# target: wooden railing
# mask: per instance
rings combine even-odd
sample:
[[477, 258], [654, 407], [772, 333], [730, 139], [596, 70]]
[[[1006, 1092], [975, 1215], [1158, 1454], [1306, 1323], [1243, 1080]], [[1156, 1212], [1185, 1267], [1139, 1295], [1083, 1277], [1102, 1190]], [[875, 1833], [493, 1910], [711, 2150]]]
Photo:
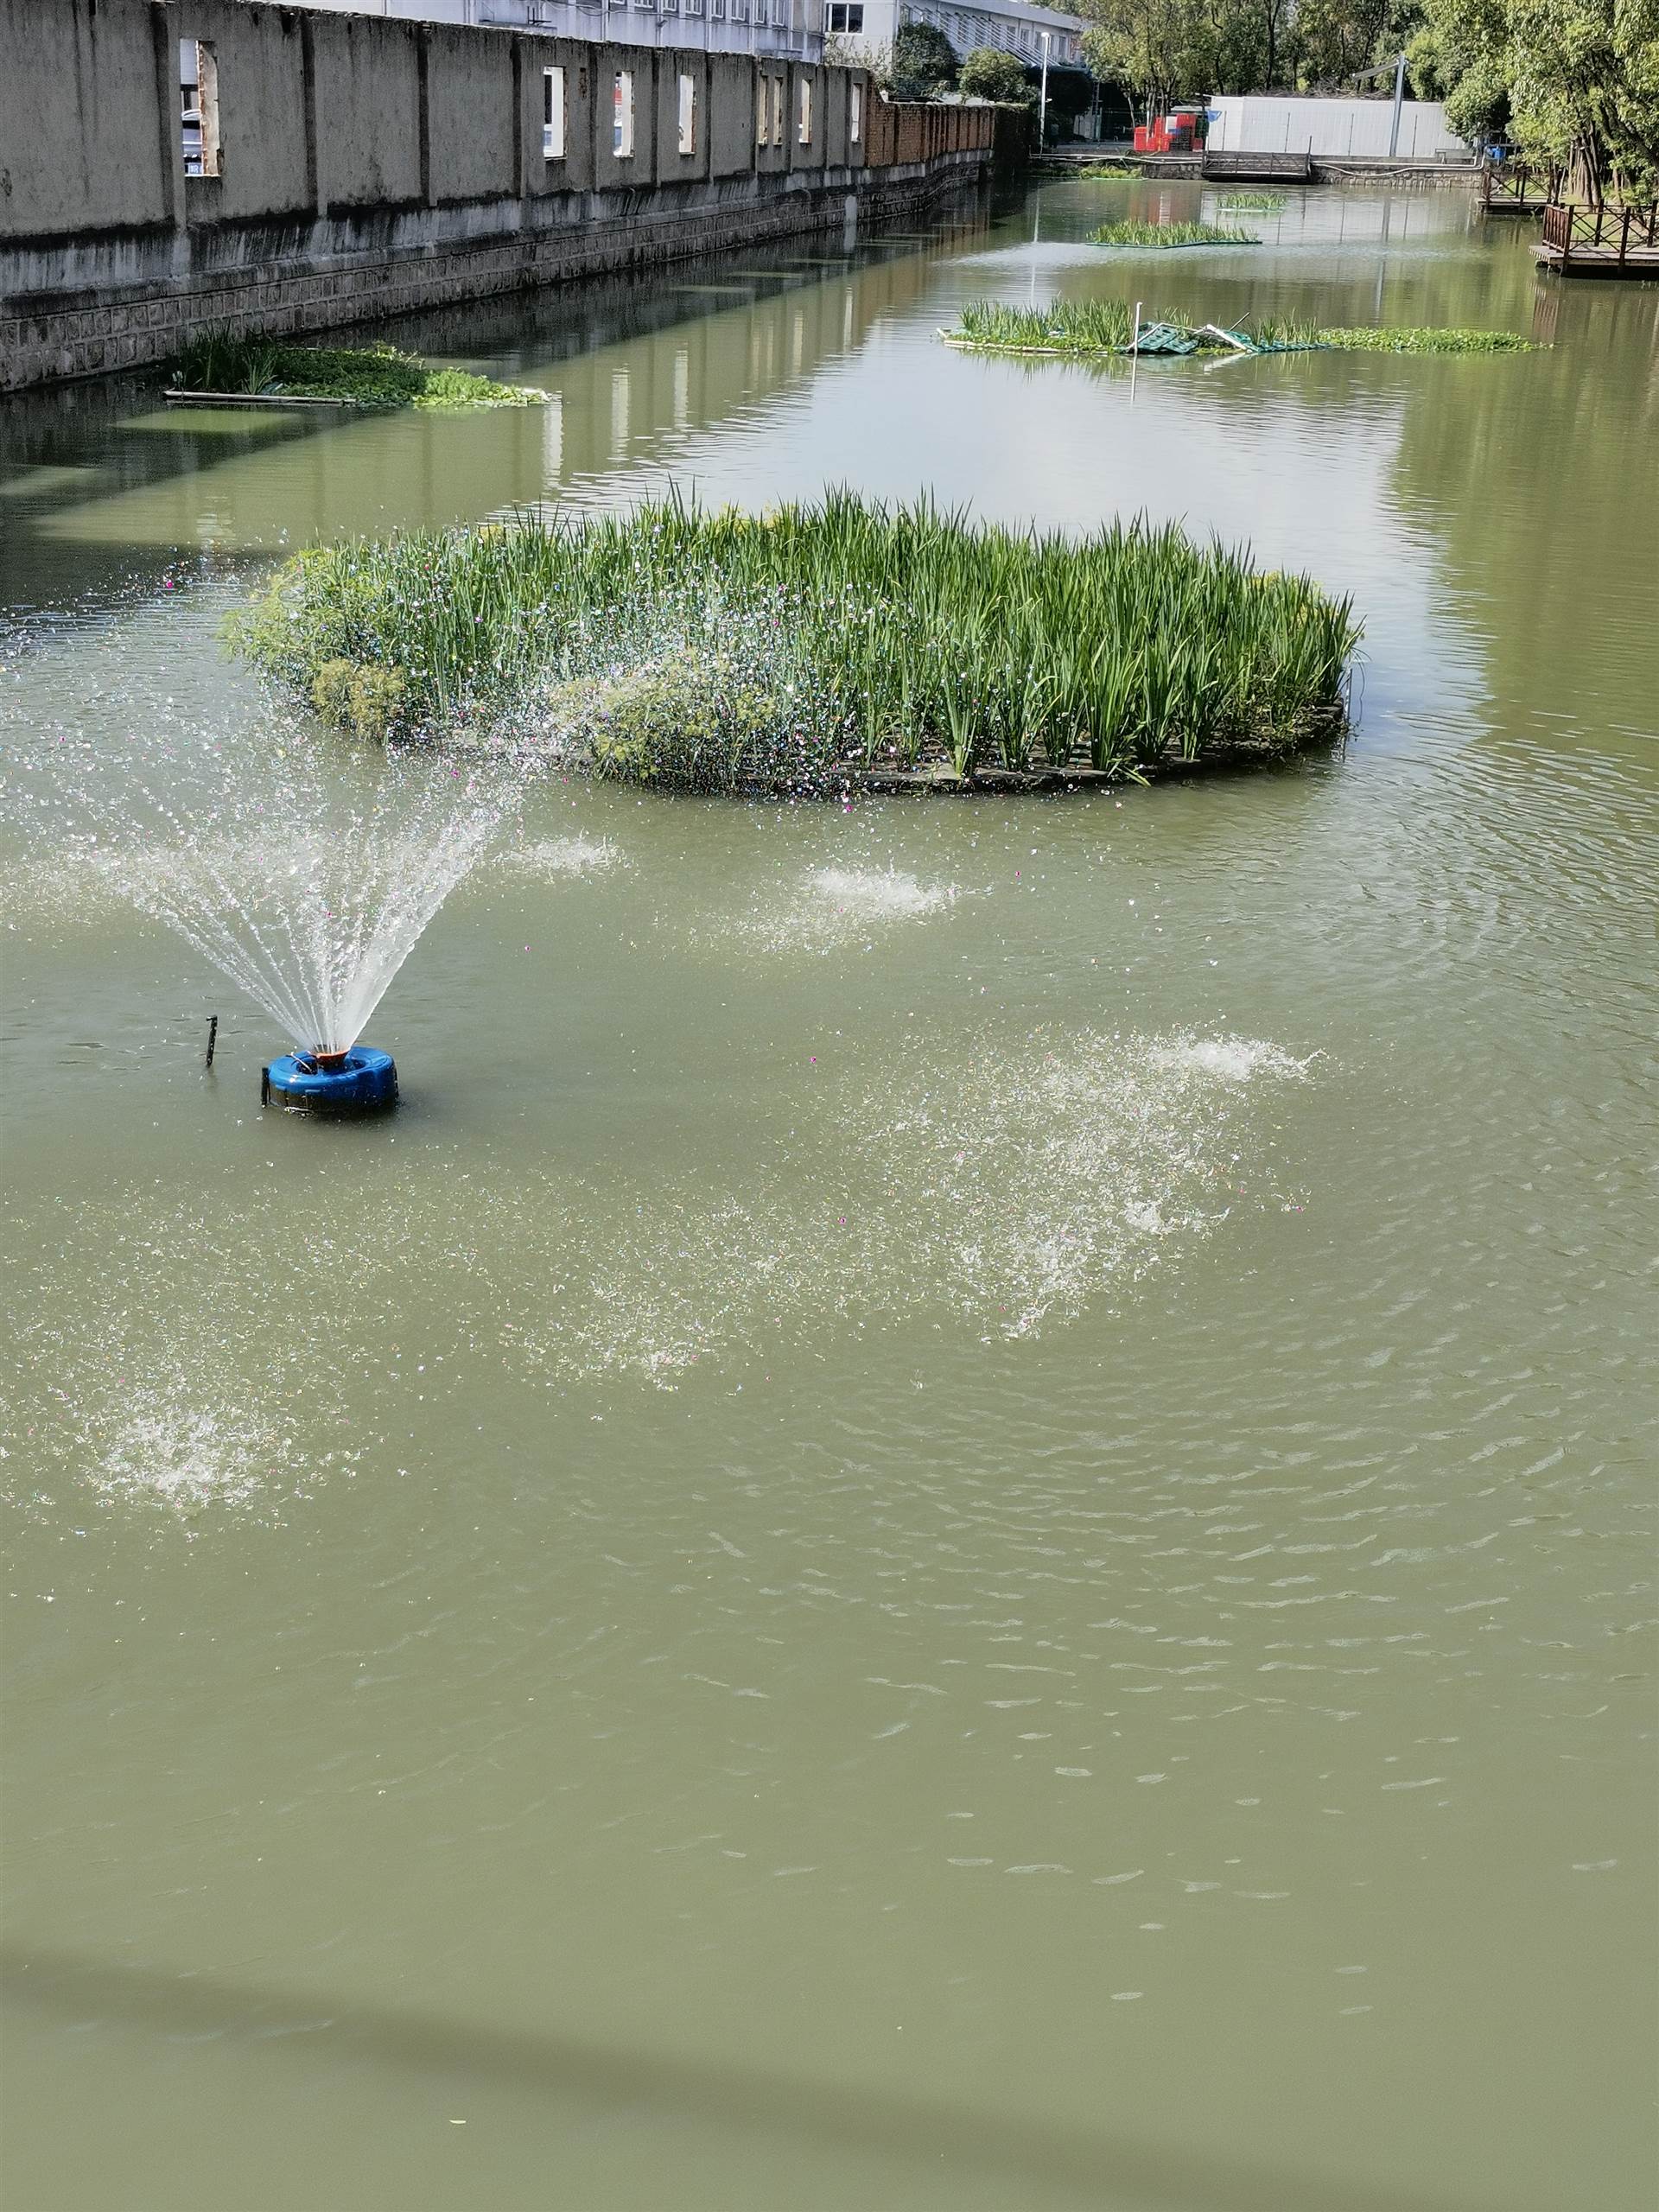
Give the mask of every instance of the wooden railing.
[[1542, 238], [1544, 246], [1558, 253], [1563, 264], [1576, 256], [1623, 265], [1635, 250], [1644, 254], [1659, 248], [1659, 201], [1643, 208], [1607, 204], [1593, 207], [1580, 207], [1555, 202], [1544, 210]]
[[1558, 200], [1563, 173], [1558, 166], [1538, 168], [1522, 160], [1498, 163], [1488, 162], [1483, 169], [1483, 201], [1487, 209], [1502, 213], [1534, 212]]

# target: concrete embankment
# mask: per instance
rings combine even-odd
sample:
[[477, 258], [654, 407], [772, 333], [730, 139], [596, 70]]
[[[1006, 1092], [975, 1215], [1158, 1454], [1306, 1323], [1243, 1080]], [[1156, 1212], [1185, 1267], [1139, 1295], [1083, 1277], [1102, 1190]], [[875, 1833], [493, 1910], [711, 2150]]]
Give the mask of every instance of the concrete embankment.
[[996, 110], [888, 104], [864, 71], [760, 57], [644, 48], [210, 0], [0, 0], [0, 391], [161, 361], [200, 328], [295, 334], [894, 214], [989, 173]]

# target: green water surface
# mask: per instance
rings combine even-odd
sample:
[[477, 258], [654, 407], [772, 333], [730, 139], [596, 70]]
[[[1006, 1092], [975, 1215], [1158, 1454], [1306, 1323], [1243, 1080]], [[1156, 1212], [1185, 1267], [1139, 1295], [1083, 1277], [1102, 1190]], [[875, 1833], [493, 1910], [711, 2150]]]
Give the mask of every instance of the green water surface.
[[[265, 560], [309, 539], [681, 486], [755, 507], [836, 481], [1077, 529], [1145, 509], [1350, 591], [1368, 626], [1351, 742], [1283, 772], [1071, 799], [760, 807], [666, 800], [552, 778], [433, 923], [371, 1025], [407, 1093], [391, 1122], [325, 1129], [260, 1116], [257, 1068], [288, 1041], [180, 940], [125, 910], [1, 800], [4, 1071], [6, 2201], [17, 2212], [1110, 2207], [1642, 2212], [1655, 2200], [1653, 899], [1659, 788], [1659, 286], [1553, 285], [1463, 192], [1291, 194], [1256, 251], [1102, 257], [1084, 234], [1117, 215], [1216, 219], [1199, 187], [1058, 184], [914, 238], [783, 251], [434, 317], [391, 335], [551, 396], [545, 410], [344, 420], [170, 412], [150, 385], [99, 384], [12, 401], [0, 415], [0, 718], [10, 753], [54, 737], [212, 729], [257, 763], [281, 719], [215, 635]], [[1229, 324], [1248, 313], [1516, 328], [1547, 349], [1502, 360], [1335, 356], [1034, 368], [940, 346], [963, 300], [1116, 296]]]

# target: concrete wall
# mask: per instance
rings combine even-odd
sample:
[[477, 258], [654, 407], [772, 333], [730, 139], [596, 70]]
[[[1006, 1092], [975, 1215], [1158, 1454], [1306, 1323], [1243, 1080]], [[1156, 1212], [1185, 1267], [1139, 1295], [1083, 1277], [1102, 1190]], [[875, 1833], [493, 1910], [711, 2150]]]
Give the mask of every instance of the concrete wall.
[[[165, 359], [199, 328], [300, 332], [844, 223], [861, 207], [894, 209], [988, 173], [995, 112], [988, 107], [899, 107], [881, 101], [867, 74], [777, 58], [640, 48], [231, 0], [0, 0], [0, 389]], [[219, 159], [215, 174], [183, 175], [177, 45], [186, 37], [212, 47], [219, 84]], [[564, 70], [565, 144], [561, 158], [543, 156], [543, 70]], [[613, 147], [613, 86], [621, 73], [632, 80], [632, 149]], [[696, 86], [696, 146], [679, 151], [680, 73]], [[850, 143], [847, 115], [855, 80], [864, 105], [861, 142]], [[810, 136], [800, 136], [802, 86], [812, 94]], [[756, 135], [760, 85], [767, 96], [766, 141]]]
[[172, 146], [170, 106], [177, 102], [176, 88], [170, 93], [168, 128], [163, 130], [161, 110], [162, 75], [171, 80], [175, 72], [149, 9], [134, 6], [103, 9], [6, 0], [0, 7], [0, 235], [58, 237], [95, 228], [118, 230], [174, 219], [174, 186], [163, 149]]
[[[1221, 96], [1211, 102], [1207, 145], [1213, 151], [1310, 153], [1316, 157], [1385, 158], [1389, 155], [1393, 109], [1392, 99], [1378, 99]], [[1432, 159], [1441, 153], [1465, 155], [1468, 148], [1446, 129], [1440, 103], [1402, 102], [1397, 154], [1400, 158]]]
[[[314, 52], [315, 130], [320, 203], [329, 213], [421, 205], [423, 200], [422, 94], [423, 74], [423, 45], [402, 25], [343, 15], [307, 26]], [[240, 101], [235, 79], [220, 72], [221, 114], [234, 113]], [[185, 3], [168, 14], [200, 13]]]

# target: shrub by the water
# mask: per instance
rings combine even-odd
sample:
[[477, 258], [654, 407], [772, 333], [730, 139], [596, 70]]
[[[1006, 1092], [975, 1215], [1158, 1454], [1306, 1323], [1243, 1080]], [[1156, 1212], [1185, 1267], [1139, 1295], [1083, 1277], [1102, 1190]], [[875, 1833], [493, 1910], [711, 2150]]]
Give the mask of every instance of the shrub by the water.
[[[955, 344], [975, 350], [1087, 357], [1128, 353], [1134, 336], [1133, 310], [1121, 301], [1058, 301], [1039, 308], [982, 301], [966, 302], [956, 328], [944, 334]], [[1378, 352], [1421, 354], [1506, 353], [1533, 350], [1531, 342], [1510, 332], [1452, 329], [1332, 327], [1269, 318], [1248, 318], [1230, 327], [1234, 335], [1264, 351]], [[1227, 340], [1199, 327], [1181, 309], [1142, 315], [1142, 329], [1157, 321], [1196, 334], [1200, 348], [1228, 351]]]
[[1255, 245], [1262, 242], [1258, 238], [1241, 230], [1198, 222], [1153, 223], [1137, 220], [1127, 220], [1103, 225], [1090, 234], [1090, 242], [1103, 246], [1149, 249], [1167, 249], [1210, 245]]
[[864, 771], [1078, 766], [1128, 774], [1166, 759], [1284, 753], [1338, 727], [1358, 631], [1349, 600], [1331, 598], [1306, 577], [1256, 573], [1248, 553], [1193, 545], [1177, 528], [1115, 524], [1082, 539], [973, 523], [925, 503], [895, 509], [840, 491], [760, 517], [664, 500], [624, 516], [522, 522], [309, 550], [288, 563], [233, 631], [239, 651], [357, 726], [355, 677], [321, 674], [337, 662], [394, 677], [405, 725], [435, 727], [511, 710], [563, 751], [607, 773], [702, 788], [811, 789]]
[[367, 407], [416, 406], [429, 408], [523, 406], [543, 399], [543, 393], [452, 368], [435, 368], [418, 357], [384, 343], [357, 348], [319, 347], [211, 331], [193, 340], [171, 366], [170, 379], [181, 390], [213, 394], [339, 399]]

